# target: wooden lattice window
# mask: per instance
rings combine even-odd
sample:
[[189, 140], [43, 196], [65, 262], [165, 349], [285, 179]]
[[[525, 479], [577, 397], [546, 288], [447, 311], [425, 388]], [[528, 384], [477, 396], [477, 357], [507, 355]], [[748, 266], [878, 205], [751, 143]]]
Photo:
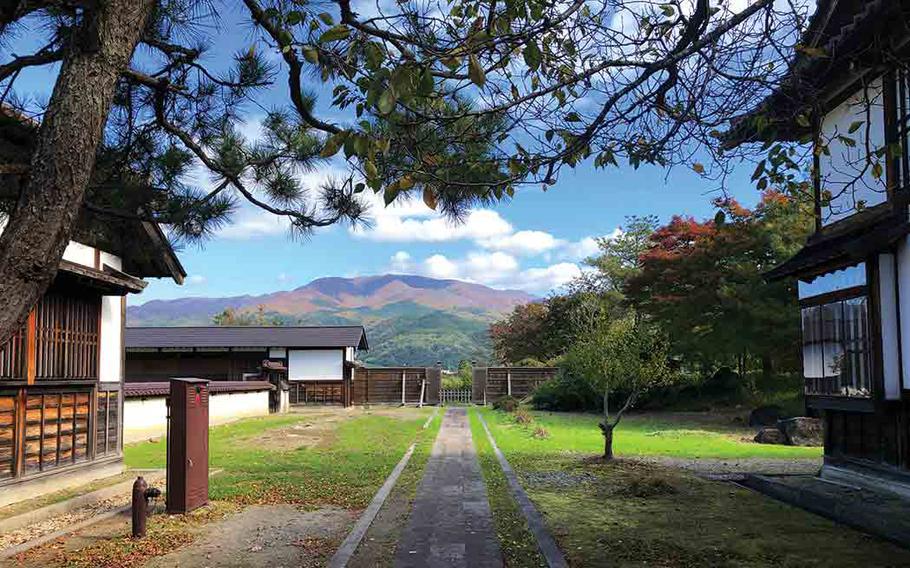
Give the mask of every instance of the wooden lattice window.
[[119, 438], [118, 433], [120, 405], [119, 400], [120, 395], [119, 391], [99, 391], [97, 397], [97, 409], [95, 431], [96, 457], [100, 457], [119, 454]]
[[101, 296], [66, 296], [55, 294], [47, 294], [36, 308], [36, 379], [53, 379], [93, 380], [98, 378], [99, 354], [100, 316]]
[[15, 433], [16, 411], [16, 395], [0, 394], [0, 481], [14, 476], [15, 456]]
[[24, 380], [26, 376], [26, 368], [25, 364], [26, 358], [25, 327], [23, 326], [4, 344], [0, 348], [0, 379], [15, 379]]
[[91, 391], [73, 391], [47, 392], [39, 394], [27, 394], [26, 399], [24, 474], [30, 474], [84, 461], [89, 458], [89, 441], [91, 405]]

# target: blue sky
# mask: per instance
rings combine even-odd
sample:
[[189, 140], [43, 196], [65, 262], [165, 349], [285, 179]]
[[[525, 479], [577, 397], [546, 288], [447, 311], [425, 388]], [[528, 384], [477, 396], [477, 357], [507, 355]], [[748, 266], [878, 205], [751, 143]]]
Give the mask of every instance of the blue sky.
[[[354, 233], [344, 225], [321, 230], [305, 241], [290, 240], [280, 220], [250, 208], [241, 208], [234, 223], [201, 247], [188, 247], [179, 252], [189, 277], [183, 287], [164, 280], [152, 281], [142, 295], [130, 298], [131, 303], [188, 296], [222, 296], [263, 293], [294, 288], [322, 276], [354, 276], [395, 272], [471, 280], [499, 288], [519, 288], [541, 296], [577, 274], [582, 259], [594, 251], [593, 238], [613, 234], [628, 215], [656, 214], [664, 221], [675, 213], [706, 217], [715, 213], [710, 203], [718, 184], [681, 167], [669, 172], [660, 167], [644, 167], [636, 171], [628, 167], [596, 171], [589, 163], [574, 170], [564, 170], [557, 184], [545, 192], [536, 187], [523, 188], [511, 201], [471, 213], [462, 225], [445, 222], [419, 202], [407, 203], [386, 211], [377, 200], [372, 207], [373, 228]], [[250, 45], [253, 37], [240, 9], [222, 22], [208, 60], [221, 66], [233, 51]], [[55, 68], [27, 72], [17, 84], [18, 94], [46, 98], [52, 85]], [[746, 165], [737, 169], [727, 183], [729, 192], [746, 204], [755, 203], [759, 194], [747, 180], [753, 167]], [[281, 73], [274, 88], [256, 97], [265, 108], [282, 105], [286, 93]], [[333, 172], [332, 164], [304, 178], [312, 184]], [[24, 51], [31, 42], [31, 34], [23, 34], [13, 47]], [[254, 134], [257, 109], [250, 112], [248, 131]], [[327, 94], [320, 97], [319, 108], [329, 113]]]

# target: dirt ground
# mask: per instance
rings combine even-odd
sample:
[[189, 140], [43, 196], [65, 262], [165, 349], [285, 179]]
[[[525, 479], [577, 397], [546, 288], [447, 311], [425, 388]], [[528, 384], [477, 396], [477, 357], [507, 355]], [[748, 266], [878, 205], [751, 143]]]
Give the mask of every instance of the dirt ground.
[[302, 416], [305, 420], [282, 428], [272, 429], [245, 441], [248, 446], [278, 451], [291, 451], [296, 449], [317, 447], [331, 444], [335, 432], [341, 423], [357, 417], [373, 415], [394, 418], [400, 420], [415, 420], [424, 416], [427, 411], [412, 407], [405, 408], [390, 406], [358, 407], [349, 408], [335, 407], [315, 407], [297, 406], [291, 408], [291, 414]]
[[204, 535], [188, 546], [169, 554], [155, 558], [144, 565], [148, 568], [237, 568], [255, 566], [275, 568], [324, 566], [356, 520], [356, 512], [333, 508], [304, 512], [291, 505], [251, 506], [237, 514], [206, 527]]

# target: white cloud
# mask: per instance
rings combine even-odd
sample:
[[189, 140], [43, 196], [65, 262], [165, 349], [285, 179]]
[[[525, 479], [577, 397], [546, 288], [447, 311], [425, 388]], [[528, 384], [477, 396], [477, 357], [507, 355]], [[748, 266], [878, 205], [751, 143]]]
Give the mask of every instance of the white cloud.
[[416, 200], [406, 200], [400, 204], [396, 202], [387, 207], [372, 198], [370, 212], [371, 226], [358, 226], [350, 230], [355, 237], [376, 241], [395, 242], [439, 242], [486, 239], [510, 234], [513, 230], [512, 226], [495, 211], [484, 209], [472, 210], [463, 221], [455, 221], [443, 217]]
[[291, 276], [284, 272], [280, 272], [276, 277], [276, 281], [280, 283], [285, 284], [290, 282], [294, 279]]
[[390, 269], [396, 272], [417, 274], [442, 279], [454, 279], [478, 283], [500, 289], [520, 289], [537, 294], [542, 294], [565, 285], [572, 280], [582, 274], [583, 268], [574, 263], [566, 262], [537, 267], [523, 268], [515, 257], [502, 251], [473, 251], [461, 258], [451, 258], [441, 254], [434, 254], [420, 261], [416, 261], [410, 254], [404, 251], [399, 251], [390, 258]]
[[408, 272], [413, 270], [412, 256], [405, 251], [398, 251], [390, 258], [390, 266], [392, 271], [397, 272]]
[[563, 241], [544, 231], [532, 230], [523, 230], [512, 233], [481, 240], [477, 243], [485, 248], [507, 252], [520, 255], [538, 255], [552, 250], [562, 245]]
[[194, 286], [198, 286], [203, 285], [207, 283], [207, 278], [202, 275], [193, 274], [187, 277], [185, 281], [189, 285]]

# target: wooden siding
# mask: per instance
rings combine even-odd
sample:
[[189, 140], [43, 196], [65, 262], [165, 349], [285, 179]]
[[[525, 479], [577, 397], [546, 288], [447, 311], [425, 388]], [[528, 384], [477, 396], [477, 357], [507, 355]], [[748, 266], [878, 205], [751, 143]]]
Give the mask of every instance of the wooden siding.
[[0, 480], [6, 479], [11, 477], [15, 474], [16, 442], [16, 432], [17, 396], [10, 394], [0, 394]]
[[[352, 404], [402, 404], [402, 376], [405, 376], [405, 404], [416, 404], [420, 403], [421, 385], [426, 382], [426, 390], [430, 387], [427, 380], [427, 368], [421, 367], [398, 367], [394, 368], [359, 368], [355, 370], [352, 387]], [[424, 392], [424, 403], [428, 403], [427, 392]]]
[[24, 447], [22, 472], [27, 475], [81, 462], [87, 460], [90, 456], [89, 444], [90, 432], [92, 389], [70, 391], [44, 392], [38, 394], [27, 394], [26, 398]]
[[493, 367], [475, 369], [474, 376], [474, 397], [476, 403], [490, 402], [509, 395], [518, 398], [524, 398], [531, 395], [540, 385], [555, 378], [557, 370], [553, 368], [515, 367]]
[[155, 352], [146, 352], [126, 351], [125, 381], [129, 382], [150, 382], [165, 381], [177, 377], [187, 377], [202, 378], [214, 381], [242, 380], [244, 373], [258, 373], [263, 360], [268, 358], [266, 349], [261, 351], [213, 352], [179, 352], [175, 351]]
[[95, 458], [120, 454], [120, 441], [120, 392], [116, 390], [109, 391], [98, 391], [97, 396], [95, 426]]
[[344, 381], [294, 381], [290, 383], [289, 398], [290, 404], [344, 404], [345, 399], [344, 394], [344, 390], [346, 386]]
[[37, 380], [93, 380], [98, 378], [101, 299], [100, 295], [90, 296], [67, 296], [56, 293], [46, 295], [38, 304], [35, 311], [35, 376]]
[[906, 471], [910, 469], [910, 402], [885, 402], [874, 412], [865, 412], [829, 409], [824, 411], [825, 433], [825, 456], [829, 461], [858, 460], [876, 465], [891, 467]]

